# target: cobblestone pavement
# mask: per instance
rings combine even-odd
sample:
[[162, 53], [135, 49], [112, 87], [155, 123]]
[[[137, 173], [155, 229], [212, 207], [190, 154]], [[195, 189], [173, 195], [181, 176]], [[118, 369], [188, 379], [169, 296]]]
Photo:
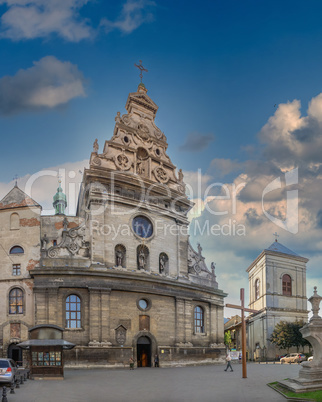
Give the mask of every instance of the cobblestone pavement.
[[15, 395], [7, 394], [8, 402], [101, 402], [105, 401], [116, 402], [191, 402], [238, 402], [260, 401], [262, 402], [285, 401], [286, 399], [265, 384], [280, 379], [297, 377], [300, 366], [296, 365], [262, 364], [248, 363], [248, 379], [242, 379], [242, 369], [240, 364], [235, 363], [233, 372], [224, 372], [224, 365], [218, 365], [193, 367], [161, 368], [142, 368], [131, 371], [127, 369], [103, 370], [65, 370], [65, 380], [29, 380], [19, 387]]

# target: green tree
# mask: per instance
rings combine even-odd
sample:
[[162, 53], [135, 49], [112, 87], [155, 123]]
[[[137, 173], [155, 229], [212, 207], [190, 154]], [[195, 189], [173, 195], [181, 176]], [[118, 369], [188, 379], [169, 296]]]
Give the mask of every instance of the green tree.
[[297, 349], [298, 352], [300, 347], [304, 348], [304, 346], [309, 345], [307, 346], [311, 347], [310, 343], [305, 339], [303, 337], [300, 331], [300, 327], [301, 328], [306, 324], [302, 321], [297, 321], [293, 323], [291, 323], [293, 331], [293, 347], [294, 345]]
[[229, 330], [225, 332], [224, 335], [224, 342], [230, 349], [230, 346], [232, 342], [231, 334], [230, 330]]
[[289, 347], [296, 347], [298, 352], [300, 346], [304, 347], [306, 345], [310, 345], [308, 341], [303, 338], [301, 333], [299, 330], [304, 325], [303, 321], [291, 322], [281, 321], [276, 325], [274, 330], [270, 338], [270, 342], [274, 344], [280, 348], [278, 349], [286, 349], [289, 351]]

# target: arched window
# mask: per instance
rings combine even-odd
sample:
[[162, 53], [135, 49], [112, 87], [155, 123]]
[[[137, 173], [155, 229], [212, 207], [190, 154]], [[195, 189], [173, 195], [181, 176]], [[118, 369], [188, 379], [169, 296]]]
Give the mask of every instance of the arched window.
[[290, 275], [286, 274], [282, 276], [282, 287], [283, 295], [290, 296], [292, 295], [292, 281]]
[[20, 221], [18, 213], [12, 213], [10, 217], [10, 228], [11, 230], [15, 230], [20, 228]]
[[9, 314], [23, 314], [23, 291], [19, 288], [13, 288], [9, 293]]
[[19, 246], [13, 246], [10, 250], [10, 254], [23, 254], [24, 252], [23, 248]]
[[194, 310], [194, 323], [195, 333], [204, 333], [204, 311], [202, 307], [198, 306], [196, 306]]
[[76, 295], [71, 295], [66, 298], [66, 328], [81, 328], [81, 302], [80, 298]]
[[259, 299], [260, 295], [260, 283], [259, 279], [256, 279], [255, 284], [255, 300]]
[[126, 249], [123, 245], [119, 244], [115, 247], [115, 266], [117, 267], [121, 267], [126, 268]]

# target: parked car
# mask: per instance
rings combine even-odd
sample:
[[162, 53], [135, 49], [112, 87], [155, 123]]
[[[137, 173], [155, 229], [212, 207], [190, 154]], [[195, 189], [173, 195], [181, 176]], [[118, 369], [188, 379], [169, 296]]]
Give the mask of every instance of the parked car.
[[281, 364], [286, 363], [298, 363], [306, 360], [306, 356], [304, 354], [298, 353], [290, 353], [292, 354], [288, 354], [280, 359]]
[[15, 381], [16, 374], [18, 369], [18, 367], [14, 360], [10, 359], [0, 358], [0, 383], [10, 383], [14, 381]]
[[308, 361], [312, 361], [313, 360], [313, 356], [310, 356], [308, 359]]

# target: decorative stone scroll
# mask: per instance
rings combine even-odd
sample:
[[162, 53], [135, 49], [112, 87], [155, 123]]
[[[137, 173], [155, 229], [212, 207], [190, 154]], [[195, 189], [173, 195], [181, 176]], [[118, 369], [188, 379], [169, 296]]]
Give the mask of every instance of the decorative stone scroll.
[[83, 257], [89, 257], [90, 251], [89, 252], [90, 243], [84, 239], [85, 235], [85, 228], [84, 224], [79, 226], [68, 230], [67, 229], [63, 230], [62, 235], [62, 241], [56, 246], [50, 247], [48, 250], [48, 257], [53, 258], [61, 257], [64, 253], [63, 250], [65, 249], [73, 256], [79, 253], [82, 248], [83, 250]]
[[127, 126], [132, 126], [133, 124], [133, 119], [127, 114], [123, 114], [120, 120], [120, 121]]
[[97, 166], [100, 166], [101, 164], [101, 159], [97, 156], [93, 159], [92, 163]]
[[185, 185], [183, 184], [179, 184], [177, 187], [178, 192], [182, 193], [183, 195], [185, 192]]
[[143, 123], [139, 123], [138, 125], [138, 129], [137, 134], [141, 139], [146, 140], [149, 138], [149, 129], [147, 125]]
[[115, 164], [118, 169], [121, 170], [125, 171], [130, 169], [131, 167], [131, 162], [127, 155], [123, 152], [115, 156], [114, 161]]
[[162, 183], [165, 184], [169, 181], [169, 176], [165, 169], [161, 166], [157, 166], [153, 171], [154, 174], [157, 180]]

